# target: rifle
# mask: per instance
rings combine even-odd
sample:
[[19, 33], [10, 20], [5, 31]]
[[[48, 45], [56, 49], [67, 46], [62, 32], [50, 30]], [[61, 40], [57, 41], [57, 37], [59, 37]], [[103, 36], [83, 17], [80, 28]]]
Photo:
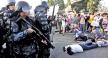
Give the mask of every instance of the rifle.
[[[34, 24], [29, 23], [28, 21], [25, 20], [25, 19], [21, 19], [26, 22], [28, 25], [30, 25], [36, 32], [34, 32], [37, 36], [41, 37], [41, 39], [46, 40], [47, 43], [53, 50], [55, 48], [51, 43], [45, 36], [38, 28], [34, 26]], [[17, 19], [18, 22], [20, 20], [21, 17], [18, 18], [18, 16], [20, 11], [17, 11], [13, 13], [13, 14], [10, 16], [10, 18], [14, 17], [14, 16], [17, 17], [18, 19]], [[36, 33], [36, 32], [38, 32]], [[37, 34], [37, 33], [39, 33]], [[43, 36], [41, 37], [41, 36]], [[43, 38], [42, 38], [43, 37]]]
[[[29, 22], [23, 19], [23, 21], [25, 21], [26, 23], [33, 27], [32, 27], [36, 32], [34, 32], [36, 35], [39, 36], [41, 39], [46, 40], [48, 46], [49, 44], [50, 48], [54, 49], [55, 47], [51, 44], [51, 42], [47, 39], [47, 37], [45, 37], [45, 35], [39, 29], [32, 24], [31, 24]], [[37, 33], [39, 33], [37, 34]], [[41, 36], [43, 36], [41, 37]], [[43, 38], [42, 38], [43, 37]]]

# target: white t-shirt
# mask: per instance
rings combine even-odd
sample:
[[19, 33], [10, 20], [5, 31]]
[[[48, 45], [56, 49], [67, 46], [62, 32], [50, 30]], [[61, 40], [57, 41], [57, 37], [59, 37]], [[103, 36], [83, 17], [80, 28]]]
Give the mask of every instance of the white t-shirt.
[[71, 45], [65, 46], [66, 50], [68, 47], [71, 47], [73, 53], [83, 52], [83, 48], [78, 44], [73, 44], [75, 45]]
[[93, 22], [90, 24], [93, 26], [97, 26], [98, 28], [100, 20], [102, 18], [95, 16]]
[[94, 20], [99, 23], [101, 18], [96, 16], [95, 15]]
[[65, 20], [62, 20], [62, 26], [65, 26], [66, 25]]
[[80, 24], [85, 24], [85, 20], [83, 16], [80, 20]]
[[108, 46], [108, 41], [99, 41], [95, 42], [97, 43], [99, 47], [103, 47]]

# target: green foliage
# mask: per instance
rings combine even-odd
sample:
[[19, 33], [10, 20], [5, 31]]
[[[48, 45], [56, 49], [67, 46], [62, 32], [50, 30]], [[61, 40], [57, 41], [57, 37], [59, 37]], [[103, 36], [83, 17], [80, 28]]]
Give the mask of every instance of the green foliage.
[[71, 5], [71, 0], [67, 0], [67, 2], [66, 7], [70, 5]]
[[94, 13], [96, 10], [97, 12], [97, 6], [98, 8], [99, 2], [101, 0], [82, 0], [77, 2], [76, 2], [71, 5], [72, 8], [78, 12], [82, 10], [89, 11], [87, 12]]
[[49, 7], [50, 6], [58, 4], [59, 6], [59, 10], [63, 10], [65, 8], [64, 1], [65, 0], [48, 0]]
[[50, 6], [54, 5], [55, 1], [53, 0], [48, 0], [48, 2], [49, 6]]
[[82, 10], [86, 10], [87, 5], [86, 7], [86, 1], [85, 0], [81, 0], [81, 1], [76, 2], [71, 5], [72, 9], [76, 11], [77, 12], [81, 11]]
[[63, 10], [65, 8], [64, 1], [65, 0], [58, 0], [56, 1], [59, 6], [59, 10]]
[[99, 0], [88, 0], [87, 5], [87, 10], [91, 13], [95, 12], [95, 10], [96, 12], [99, 4]]

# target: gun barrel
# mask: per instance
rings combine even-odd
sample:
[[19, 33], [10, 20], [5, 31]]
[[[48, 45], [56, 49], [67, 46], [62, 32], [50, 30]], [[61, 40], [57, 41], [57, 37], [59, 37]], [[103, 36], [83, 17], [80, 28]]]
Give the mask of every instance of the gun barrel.
[[45, 37], [43, 38], [42, 39], [46, 40], [49, 46], [53, 49], [55, 48], [51, 43], [44, 35], [40, 30], [33, 25], [28, 22], [29, 21], [24, 20], [25, 22], [31, 26], [32, 26], [33, 30], [34, 28], [35, 30], [36, 31], [40, 34], [38, 35]]

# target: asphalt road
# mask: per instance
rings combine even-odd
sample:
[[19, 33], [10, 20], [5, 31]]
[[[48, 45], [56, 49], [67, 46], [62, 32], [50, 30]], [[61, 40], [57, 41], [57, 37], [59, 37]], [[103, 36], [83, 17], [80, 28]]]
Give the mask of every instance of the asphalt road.
[[69, 44], [73, 44], [77, 43], [73, 41], [74, 37], [73, 38], [73, 34], [69, 33], [66, 33], [64, 36], [58, 33], [54, 33], [56, 34], [53, 34], [53, 45], [56, 47], [53, 51], [51, 48], [51, 54], [50, 58], [108, 58], [108, 47], [100, 48], [98, 48], [90, 50], [84, 51], [83, 53], [79, 53], [72, 55], [71, 56], [63, 52], [62, 47], [67, 45]]

